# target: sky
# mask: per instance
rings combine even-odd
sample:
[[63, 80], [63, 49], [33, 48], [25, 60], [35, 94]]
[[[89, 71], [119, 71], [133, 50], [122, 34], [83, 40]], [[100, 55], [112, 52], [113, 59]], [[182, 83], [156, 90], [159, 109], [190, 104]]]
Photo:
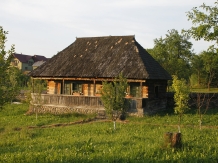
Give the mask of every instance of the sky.
[[[20, 53], [28, 55], [42, 55], [51, 58], [51, 57], [64, 49], [75, 41], [77, 37], [119, 36], [126, 35], [135, 35], [135, 38], [145, 49], [154, 48], [154, 39], [164, 38], [168, 30], [175, 29], [181, 32], [182, 29], [189, 29], [192, 25], [191, 21], [188, 21], [187, 12], [191, 10], [194, 7], [198, 7], [204, 3], [207, 5], [214, 6], [215, 0], [0, 0], [0, 26], [2, 26], [4, 30], [9, 32], [7, 38], [6, 49], [9, 49], [12, 44], [15, 44], [15, 49], [16, 53]], [[207, 49], [210, 44], [209, 42], [189, 40], [193, 43], [193, 50], [196, 54]]]

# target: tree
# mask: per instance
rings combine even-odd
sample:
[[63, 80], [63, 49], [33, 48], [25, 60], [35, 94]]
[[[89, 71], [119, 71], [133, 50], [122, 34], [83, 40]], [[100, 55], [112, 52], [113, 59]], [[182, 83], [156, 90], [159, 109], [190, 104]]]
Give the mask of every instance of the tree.
[[115, 90], [112, 82], [103, 81], [105, 82], [103, 82], [102, 93], [101, 100], [102, 100], [104, 107], [108, 115], [112, 117], [110, 118], [113, 119], [113, 111], [115, 107]]
[[124, 75], [120, 74], [119, 75], [113, 82], [109, 82], [105, 81], [103, 82], [102, 93], [101, 99], [105, 108], [107, 113], [109, 114], [111, 118], [114, 122], [114, 128], [115, 130], [116, 120], [117, 118], [124, 114], [125, 114], [125, 93], [128, 85], [127, 83], [127, 79], [122, 76]]
[[205, 78], [204, 74], [205, 74], [203, 61], [203, 57], [200, 55], [193, 55], [192, 59], [191, 60], [191, 64], [192, 74], [193, 72], [192, 76], [195, 75], [197, 76], [197, 86], [200, 86], [202, 82], [202, 79], [200, 78], [204, 77]]
[[147, 50], [160, 64], [163, 68], [169, 72], [169, 74], [178, 76], [178, 78], [183, 78], [188, 79], [190, 75], [190, 60], [193, 54], [192, 49], [191, 51], [192, 45], [192, 43], [188, 41], [190, 37], [180, 34], [177, 30], [173, 29], [169, 31], [165, 38], [154, 39], [154, 43], [155, 45], [153, 49], [147, 49]]
[[216, 67], [212, 67], [214, 62], [212, 62], [211, 57], [214, 56], [214, 60], [217, 60], [217, 56], [218, 46], [217, 48], [218, 42], [218, 19], [217, 21], [218, 13], [218, 0], [214, 1], [214, 6], [207, 6], [204, 2], [201, 6], [197, 7], [194, 7], [191, 11], [187, 12], [187, 14], [188, 20], [192, 22], [192, 26], [191, 28], [187, 30], [183, 30], [183, 33], [194, 38], [195, 40], [199, 40], [202, 39], [206, 41], [210, 41], [211, 45], [208, 49], [206, 53], [204, 50], [204, 66], [208, 74], [208, 90], [210, 89], [210, 85], [215, 76], [217, 77], [217, 74], [214, 74], [214, 69], [216, 69]]
[[0, 98], [1, 96], [0, 103], [0, 107], [2, 107], [5, 103], [10, 101], [12, 97], [11, 91], [11, 87], [13, 87], [13, 85], [11, 82], [9, 72], [10, 74], [9, 70], [12, 54], [13, 54], [15, 49], [13, 44], [11, 47], [7, 52], [5, 49], [5, 44], [7, 40], [7, 36], [8, 32], [4, 30], [2, 26], [0, 26]]
[[38, 114], [39, 110], [43, 105], [45, 102], [43, 96], [42, 98], [42, 94], [46, 87], [46, 83], [45, 80], [37, 79], [35, 79], [31, 78], [29, 82], [27, 83], [27, 87], [28, 86], [26, 91], [25, 92], [25, 97], [26, 95], [25, 101], [30, 104], [31, 109], [34, 113], [35, 111], [36, 116], [36, 120], [38, 120]]
[[203, 60], [203, 62], [204, 68], [207, 73], [207, 81], [208, 91], [210, 91], [210, 86], [213, 81], [213, 79], [218, 75], [217, 71], [218, 73], [218, 52], [217, 54], [218, 49], [211, 48], [214, 46], [211, 46], [207, 51], [203, 51], [201, 54], [201, 56]]
[[197, 93], [196, 96], [196, 98], [195, 103], [197, 108], [197, 112], [199, 116], [199, 128], [202, 129], [202, 127], [203, 115], [206, 114], [206, 113], [209, 108], [210, 102], [212, 98], [213, 98], [215, 94], [214, 93], [211, 97], [210, 94], [201, 93]]
[[20, 90], [20, 86], [21, 84], [20, 77], [22, 74], [22, 73], [18, 68], [14, 67], [9, 67], [8, 72], [10, 84], [10, 87], [8, 89], [10, 93], [11, 103], [13, 99], [19, 94]]
[[173, 76], [173, 82], [172, 86], [175, 92], [174, 96], [175, 106], [174, 111], [175, 109], [175, 113], [179, 115], [179, 123], [178, 128], [180, 133], [180, 131], [181, 119], [183, 114], [189, 109], [188, 103], [189, 97], [189, 93], [190, 93], [188, 85], [187, 85], [185, 80], [183, 79], [179, 80], [177, 76]]
[[212, 41], [216, 43], [214, 44], [218, 44], [218, 19], [217, 21], [218, 13], [218, 0], [214, 3], [216, 5], [214, 6], [207, 6], [207, 5], [203, 3], [202, 5], [198, 7], [194, 7], [191, 11], [187, 12], [187, 16], [189, 21], [191, 21], [193, 25], [191, 28], [187, 30], [183, 30], [184, 33], [192, 37], [196, 40], [204, 39], [206, 41]]

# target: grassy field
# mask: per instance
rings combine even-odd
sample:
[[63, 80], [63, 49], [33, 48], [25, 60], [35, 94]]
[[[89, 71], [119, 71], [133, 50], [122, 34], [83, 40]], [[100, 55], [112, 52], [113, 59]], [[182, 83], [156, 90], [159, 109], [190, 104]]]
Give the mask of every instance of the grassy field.
[[[28, 109], [27, 105], [24, 104], [20, 105], [8, 105], [0, 111], [0, 162], [32, 162], [30, 163], [39, 162], [80, 162], [130, 162], [214, 162], [218, 162], [218, 111], [214, 109], [208, 112], [204, 117], [202, 131], [198, 126], [198, 117], [194, 111], [188, 113], [183, 116], [181, 129], [183, 145], [181, 149], [168, 148], [164, 146], [164, 140], [163, 135], [167, 132], [178, 132], [177, 128], [178, 116], [171, 114], [163, 114], [152, 116], [148, 116], [140, 118], [128, 117], [126, 121], [122, 122], [117, 122], [116, 130], [113, 129], [113, 123], [110, 121], [93, 121], [87, 122], [93, 117], [91, 116], [77, 114], [57, 116], [53, 115], [39, 115], [36, 121], [35, 115], [24, 115]], [[77, 121], [85, 123], [72, 124]]]

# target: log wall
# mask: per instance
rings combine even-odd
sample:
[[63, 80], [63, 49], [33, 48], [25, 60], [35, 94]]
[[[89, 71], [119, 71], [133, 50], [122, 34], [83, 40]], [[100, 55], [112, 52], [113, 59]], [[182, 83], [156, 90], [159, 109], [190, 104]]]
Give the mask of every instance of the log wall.
[[53, 81], [48, 81], [47, 92], [49, 94], [54, 94], [55, 92], [55, 82]]

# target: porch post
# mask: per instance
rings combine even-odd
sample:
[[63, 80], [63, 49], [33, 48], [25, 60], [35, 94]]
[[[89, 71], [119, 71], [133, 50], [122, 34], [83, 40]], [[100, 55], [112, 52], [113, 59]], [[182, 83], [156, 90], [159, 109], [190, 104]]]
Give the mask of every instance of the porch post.
[[96, 94], [96, 83], [95, 78], [93, 82], [94, 82], [94, 88], [93, 93], [95, 97]]
[[62, 84], [62, 94], [64, 94], [65, 93], [64, 88], [64, 79], [63, 77]]
[[140, 82], [140, 86], [141, 92], [140, 97], [142, 98], [143, 97], [143, 93], [142, 82]]

